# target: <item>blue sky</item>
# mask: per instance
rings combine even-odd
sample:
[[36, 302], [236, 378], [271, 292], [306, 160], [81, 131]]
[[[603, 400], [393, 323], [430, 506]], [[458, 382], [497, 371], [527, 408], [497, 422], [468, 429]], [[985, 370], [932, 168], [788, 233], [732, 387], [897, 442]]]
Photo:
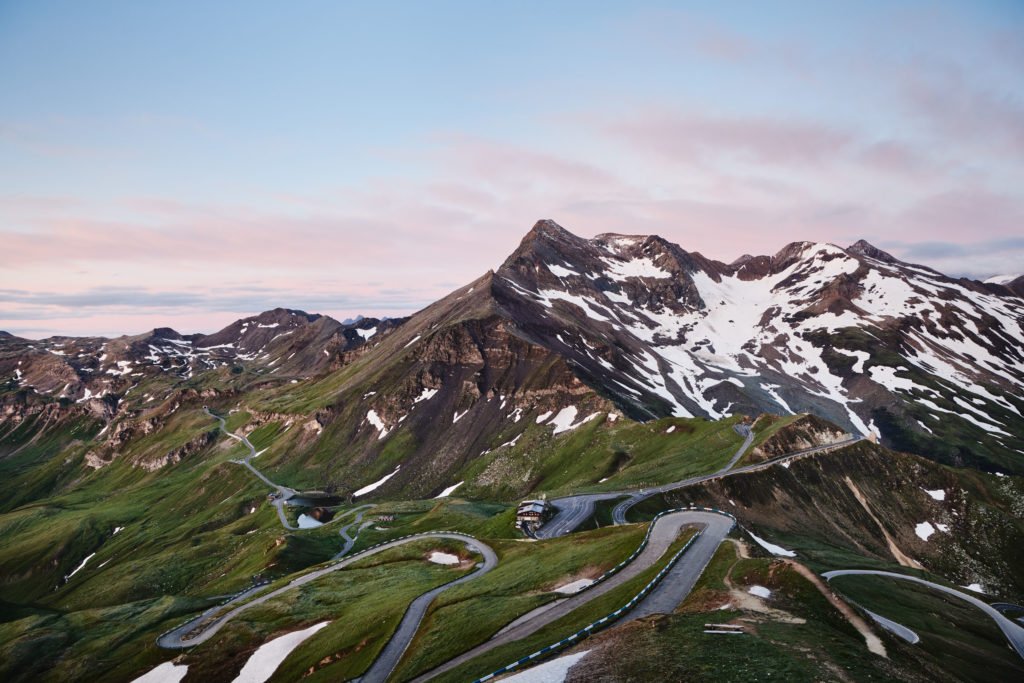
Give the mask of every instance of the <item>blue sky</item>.
[[57, 333], [129, 333], [168, 323], [185, 331], [211, 330], [239, 316], [281, 304], [338, 315], [408, 313], [500, 263], [537, 218], [553, 218], [577, 233], [656, 233], [726, 262], [746, 252], [769, 253], [801, 238], [846, 244], [860, 238], [955, 275], [985, 276], [1024, 268], [1024, 4], [980, 2], [741, 3], [473, 3], [41, 2], [0, 3], [0, 240], [0, 328], [34, 337]]

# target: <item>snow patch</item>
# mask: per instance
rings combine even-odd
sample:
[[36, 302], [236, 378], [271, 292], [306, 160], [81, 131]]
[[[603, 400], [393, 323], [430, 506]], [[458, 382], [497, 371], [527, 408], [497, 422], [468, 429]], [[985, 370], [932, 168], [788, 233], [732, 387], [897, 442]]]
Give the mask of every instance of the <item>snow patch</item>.
[[434, 396], [439, 392], [439, 389], [424, 388], [418, 397], [414, 398], [413, 404], [415, 404], [428, 400]]
[[753, 585], [748, 588], [749, 593], [758, 597], [765, 598], [765, 599], [770, 598], [772, 593], [770, 589], [759, 585]]
[[365, 341], [374, 336], [377, 332], [377, 327], [373, 327], [368, 329], [356, 329], [357, 334]]
[[924, 490], [928, 495], [935, 500], [940, 501], [945, 501], [945, 491], [941, 489], [937, 490]]
[[381, 440], [388, 434], [390, 430], [385, 425], [383, 421], [376, 412], [374, 409], [367, 412], [366, 420], [379, 431], [378, 439]]
[[354, 497], [358, 497], [377, 489], [399, 472], [401, 465], [398, 465], [394, 471], [375, 482], [356, 491], [353, 495]]
[[620, 282], [632, 277], [644, 277], [662, 279], [671, 277], [670, 273], [655, 264], [650, 258], [640, 257], [627, 261], [608, 259], [603, 259], [608, 268], [606, 273], [609, 278]]
[[435, 499], [445, 498], [449, 496], [463, 484], [464, 484], [464, 481], [461, 481], [453, 485], [444, 489]]
[[540, 424], [544, 422], [549, 418], [550, 418], [554, 411], [547, 411], [536, 417], [536, 424]]
[[67, 575], [64, 578], [65, 583], [73, 576], [81, 570], [96, 553], [93, 552], [83, 559], [80, 564]]
[[456, 565], [460, 563], [459, 558], [455, 555], [437, 551], [433, 551], [428, 558], [428, 560], [433, 563], [445, 565]]
[[927, 541], [930, 536], [935, 533], [936, 530], [931, 523], [926, 521], [916, 525], [915, 530], [916, 535], [924, 541]]
[[307, 529], [320, 527], [324, 523], [304, 514], [300, 514], [298, 521], [298, 527], [301, 529]]
[[787, 557], [795, 557], [796, 553], [769, 542], [748, 531], [749, 535], [762, 547], [773, 555]]
[[523, 433], [519, 434], [510, 441], [502, 444], [497, 448], [514, 447], [518, 441], [522, 437]]
[[557, 434], [575, 429], [597, 417], [601, 413], [593, 413], [584, 418], [579, 423], [573, 423], [578, 413], [578, 409], [574, 406], [569, 406], [561, 410], [549, 423], [555, 427], [553, 434]]
[[588, 654], [589, 650], [560, 657], [530, 668], [522, 672], [503, 679], [503, 683], [563, 683], [570, 669]]
[[572, 275], [579, 275], [579, 273], [570, 269], [557, 265], [551, 264], [547, 264], [547, 268], [551, 273], [560, 278], [565, 277]]
[[188, 669], [188, 665], [178, 665], [168, 661], [159, 665], [145, 674], [135, 679], [131, 683], [179, 683], [186, 676]]
[[322, 622], [306, 629], [281, 636], [265, 643], [252, 654], [232, 683], [263, 683], [270, 678], [280, 665], [291, 653], [296, 648], [331, 622]]
[[594, 583], [593, 579], [584, 578], [565, 584], [559, 586], [553, 589], [553, 591], [562, 594], [575, 594]]

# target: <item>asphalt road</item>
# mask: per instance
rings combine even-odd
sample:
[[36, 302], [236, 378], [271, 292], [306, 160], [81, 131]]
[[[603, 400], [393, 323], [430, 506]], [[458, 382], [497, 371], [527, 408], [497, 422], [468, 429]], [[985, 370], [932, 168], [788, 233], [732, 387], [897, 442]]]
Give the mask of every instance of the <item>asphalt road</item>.
[[704, 525], [704, 531], [680, 558], [656, 588], [627, 615], [627, 620], [633, 620], [654, 614], [672, 614], [691, 592], [696, 582], [731, 529], [733, 524], [732, 520], [722, 515], [703, 512], [691, 512], [686, 518], [691, 523]]
[[851, 445], [860, 441], [864, 437], [852, 437], [847, 440], [795, 452], [764, 462], [732, 469], [752, 443], [755, 433], [747, 426], [742, 433], [746, 438], [730, 461], [721, 469], [714, 473], [690, 478], [638, 491], [628, 490], [570, 496], [550, 501], [557, 512], [546, 524], [536, 531], [536, 536], [541, 539], [554, 538], [570, 533], [593, 514], [597, 502], [630, 496], [613, 509], [612, 516], [615, 524], [625, 524], [628, 509], [652, 495], [680, 489], [711, 480], [761, 470], [787, 461], [821, 452]]
[[255, 448], [246, 437], [237, 435], [227, 430], [225, 419], [210, 412], [207, 407], [203, 409], [205, 413], [219, 422], [221, 431], [229, 437], [244, 444], [249, 450], [249, 455], [242, 459], [232, 461], [245, 467], [268, 486], [276, 490], [278, 494], [272, 503], [276, 509], [279, 518], [283, 526], [289, 530], [299, 530], [289, 522], [282, 508], [286, 501], [296, 495], [296, 490], [278, 484], [272, 481], [251, 464], [251, 459], [257, 455]]
[[494, 568], [499, 562], [491, 547], [476, 541], [466, 544], [484, 555], [484, 562], [475, 572], [433, 589], [417, 597], [409, 606], [395, 633], [379, 656], [363, 676], [354, 680], [364, 683], [383, 683], [395, 669], [417, 632], [430, 604], [436, 596], [454, 586], [475, 579]]
[[366, 504], [350, 510], [344, 513], [344, 517], [356, 511], [357, 513], [353, 521], [339, 530], [339, 534], [342, 538], [344, 542], [343, 548], [332, 559], [339, 559], [347, 555], [354, 545], [360, 532], [365, 528], [373, 524], [372, 520], [362, 524], [357, 530], [355, 536], [349, 535], [349, 530], [358, 525], [362, 522], [365, 512], [369, 509], [376, 506], [373, 504]]
[[696, 477], [651, 488], [634, 494], [620, 503], [613, 509], [612, 518], [616, 525], [626, 524], [626, 515], [629, 509], [640, 502], [654, 495], [692, 485], [727, 472], [740, 460], [753, 441], [754, 434], [749, 425], [736, 425], [735, 430], [746, 438], [729, 462], [714, 474]]
[[892, 572], [877, 570], [837, 570], [821, 574], [828, 581], [838, 576], [855, 575], [869, 575], [882, 576], [920, 584], [961, 599], [971, 604], [984, 612], [995, 621], [1019, 656], [1024, 659], [1024, 628], [1005, 616], [995, 608], [970, 594], [939, 584], [912, 576]]
[[571, 532], [594, 513], [594, 506], [599, 501], [616, 499], [624, 495], [624, 492], [609, 492], [611, 493], [583, 494], [553, 500], [552, 504], [557, 511], [554, 517], [535, 532], [538, 539], [546, 539], [558, 537]]
[[862, 607], [860, 608], [869, 615], [879, 626], [891, 632], [910, 644], [917, 644], [920, 640], [918, 634], [909, 628], [899, 623], [866, 609]]
[[[456, 533], [439, 532], [397, 539], [333, 564], [295, 578], [286, 585], [255, 598], [226, 612], [212, 621], [198, 634], [188, 635], [218, 608], [208, 610], [198, 617], [159, 637], [156, 642], [161, 648], [176, 649], [193, 647], [209, 640], [227, 623], [250, 607], [257, 605], [318, 579], [325, 575], [345, 568], [355, 562], [393, 547], [428, 538], [446, 538], [463, 542], [470, 548], [483, 555], [484, 561], [475, 571], [443, 586], [434, 589], [425, 595], [433, 596], [453, 585], [477, 578], [497, 565], [497, 557], [491, 547], [467, 535]], [[419, 625], [419, 619], [412, 626], [413, 631], [409, 635], [407, 622], [412, 604], [391, 642], [401, 643], [401, 638], [408, 636], [400, 650], [398, 656], [404, 651]], [[387, 649], [378, 660], [385, 656]], [[394, 668], [393, 663], [387, 672]]]
[[[414, 679], [414, 683], [427, 681], [500, 646], [517, 641], [554, 622], [634, 578], [658, 562], [677, 538], [683, 527], [693, 525], [705, 527], [704, 533], [679, 560], [663, 583], [634, 609], [642, 610], [652, 601], [653, 606], [648, 613], [661, 612], [666, 605], [671, 612], [687, 595], [714, 552], [731, 528], [731, 520], [719, 514], [688, 510], [667, 514], [658, 519], [650, 534], [647, 546], [628, 566], [605, 581], [559, 602], [554, 606], [545, 605], [516, 620], [513, 625], [502, 630], [489, 640], [461, 654], [442, 665]], [[670, 586], [668, 591], [662, 591], [662, 586], [676, 582], [680, 586]], [[699, 548], [700, 552], [694, 555], [693, 551]]]

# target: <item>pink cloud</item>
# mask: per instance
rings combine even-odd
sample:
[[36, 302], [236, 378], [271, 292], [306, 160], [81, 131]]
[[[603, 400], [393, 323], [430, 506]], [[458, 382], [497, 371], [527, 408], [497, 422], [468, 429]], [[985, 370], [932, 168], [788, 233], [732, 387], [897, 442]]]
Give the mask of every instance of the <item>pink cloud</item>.
[[684, 163], [726, 157], [746, 162], [795, 165], [820, 164], [828, 161], [845, 152], [854, 143], [854, 136], [848, 132], [826, 125], [778, 119], [717, 117], [695, 114], [653, 113], [609, 125], [608, 132], [640, 148]]
[[995, 90], [979, 84], [959, 67], [948, 64], [925, 63], [904, 72], [901, 91], [909, 111], [937, 135], [958, 145], [968, 143], [983, 147], [988, 154], [1018, 162], [1024, 157], [1024, 103], [1019, 94]]

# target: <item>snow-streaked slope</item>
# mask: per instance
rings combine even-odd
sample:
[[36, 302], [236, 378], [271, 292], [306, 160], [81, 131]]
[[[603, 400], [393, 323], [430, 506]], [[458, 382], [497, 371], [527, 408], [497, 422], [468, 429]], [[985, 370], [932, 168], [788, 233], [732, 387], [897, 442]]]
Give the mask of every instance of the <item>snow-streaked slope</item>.
[[[529, 334], [568, 355], [583, 376], [609, 393], [635, 416], [677, 415], [721, 418], [736, 412], [813, 412], [846, 426], [851, 432], [891, 437], [894, 423], [928, 436], [936, 435], [935, 413], [957, 415], [959, 428], [992, 440], [994, 447], [1024, 452], [1020, 422], [1024, 407], [1024, 300], [1000, 294], [978, 282], [952, 279], [924, 267], [903, 263], [861, 241], [846, 249], [828, 243], [791, 243], [773, 257], [745, 257], [730, 266], [687, 252], [656, 237], [601, 235], [591, 240], [580, 239], [551, 222], [541, 222], [495, 275], [503, 302]], [[557, 264], [558, 278], [549, 274], [551, 264]]]

